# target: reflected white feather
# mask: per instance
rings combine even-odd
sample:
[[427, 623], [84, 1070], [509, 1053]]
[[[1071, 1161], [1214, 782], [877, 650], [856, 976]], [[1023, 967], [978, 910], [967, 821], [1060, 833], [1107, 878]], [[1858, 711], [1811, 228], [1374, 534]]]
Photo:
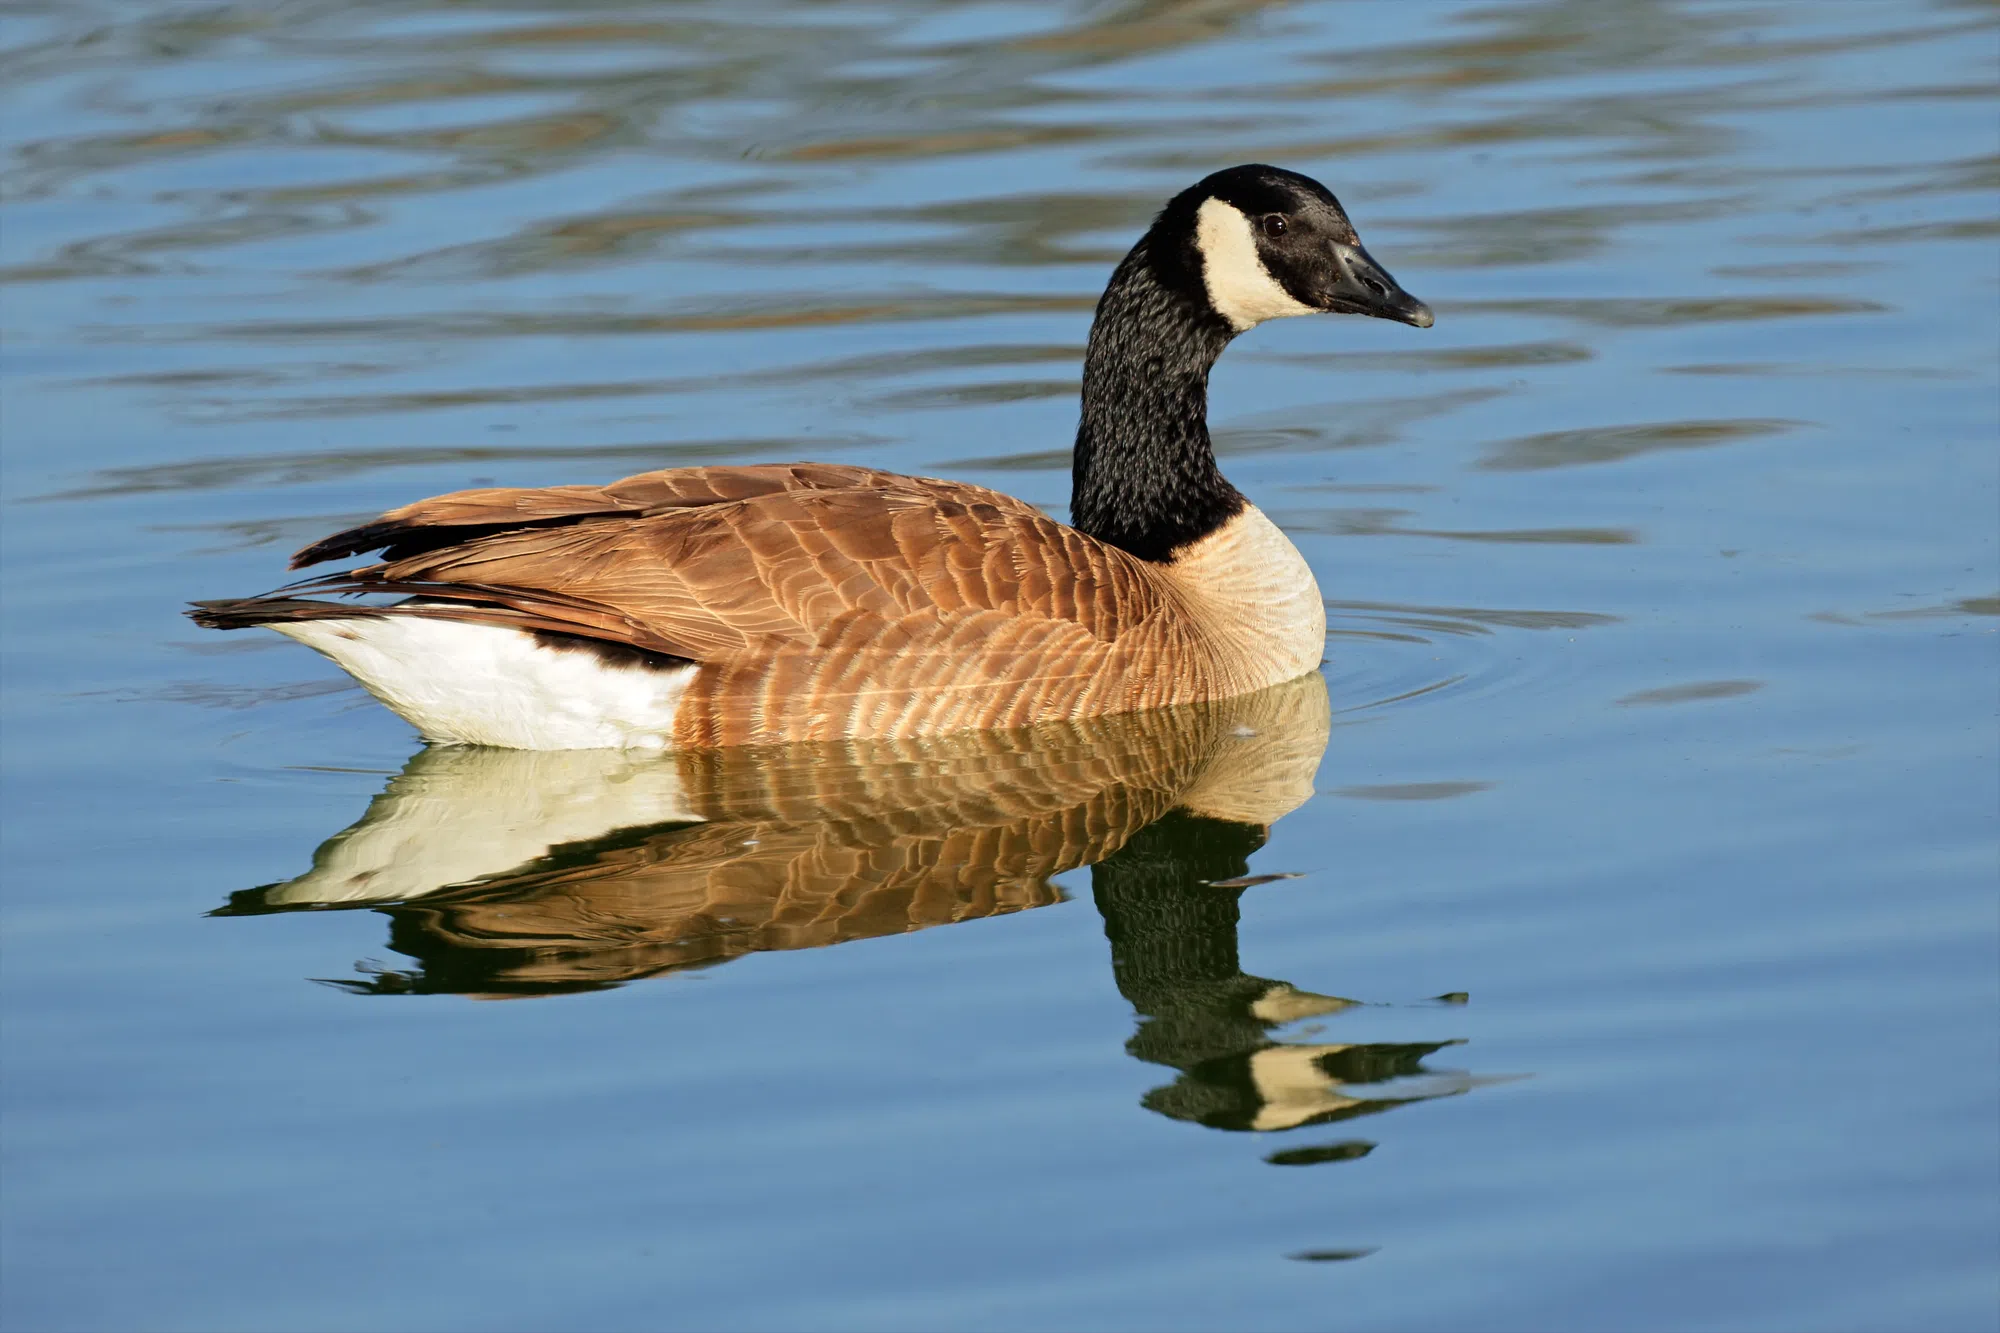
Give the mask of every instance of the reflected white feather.
[[1349, 1049], [1347, 1045], [1280, 1045], [1259, 1050], [1250, 1057], [1250, 1074], [1261, 1104], [1251, 1126], [1258, 1132], [1289, 1129], [1357, 1104], [1360, 1099], [1342, 1092], [1343, 1084], [1328, 1075], [1318, 1062], [1323, 1057]]
[[405, 900], [526, 866], [562, 845], [596, 840], [620, 829], [666, 823], [701, 822], [701, 816], [690, 807], [676, 758], [630, 752], [456, 749], [427, 753], [377, 797], [364, 818], [320, 848], [311, 871], [266, 893], [267, 905]]
[[1356, 1001], [1299, 990], [1288, 983], [1277, 983], [1252, 1005], [1251, 1014], [1264, 1024], [1287, 1024], [1305, 1018], [1323, 1016], [1356, 1006]]

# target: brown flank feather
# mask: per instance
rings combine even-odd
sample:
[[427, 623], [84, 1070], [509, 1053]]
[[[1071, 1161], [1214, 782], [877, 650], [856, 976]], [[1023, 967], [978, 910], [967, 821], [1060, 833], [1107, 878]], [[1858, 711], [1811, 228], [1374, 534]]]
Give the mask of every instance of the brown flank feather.
[[[676, 745], [707, 746], [934, 733], [1025, 724], [1225, 697], [1267, 682], [1246, 680], [1205, 641], [1186, 590], [1163, 568], [1073, 530], [1021, 501], [981, 487], [847, 466], [809, 464], [677, 469], [643, 474], [608, 485], [464, 491], [417, 502], [302, 549], [293, 567], [379, 548], [382, 562], [305, 582], [268, 597], [199, 604], [193, 618], [216, 629], [299, 619], [414, 615], [572, 636], [700, 664], [677, 715]], [[302, 599], [303, 593], [398, 594], [422, 600], [381, 607]]]

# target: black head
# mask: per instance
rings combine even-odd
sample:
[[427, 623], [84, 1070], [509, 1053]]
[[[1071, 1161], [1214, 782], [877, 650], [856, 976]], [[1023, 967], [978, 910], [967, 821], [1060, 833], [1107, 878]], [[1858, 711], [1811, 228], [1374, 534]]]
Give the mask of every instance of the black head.
[[1199, 297], [1237, 333], [1270, 318], [1318, 313], [1355, 313], [1391, 319], [1422, 328], [1434, 323], [1430, 308], [1409, 294], [1367, 253], [1339, 202], [1325, 186], [1304, 175], [1268, 165], [1248, 164], [1213, 173], [1171, 200], [1154, 225], [1150, 250], [1165, 279]]

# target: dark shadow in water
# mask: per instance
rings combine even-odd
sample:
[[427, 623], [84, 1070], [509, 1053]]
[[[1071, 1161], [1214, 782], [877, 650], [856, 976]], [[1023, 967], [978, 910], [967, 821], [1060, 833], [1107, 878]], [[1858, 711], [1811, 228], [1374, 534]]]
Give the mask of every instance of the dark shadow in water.
[[[532, 752], [437, 746], [417, 753], [356, 824], [321, 845], [310, 871], [292, 880], [234, 894], [216, 916], [369, 907], [390, 917], [389, 945], [415, 964], [328, 982], [361, 995], [455, 994], [507, 999], [594, 990], [770, 951], [820, 947], [1041, 907], [1064, 899], [1052, 876], [1089, 864], [1118, 987], [1140, 1017], [1130, 1054], [1178, 1073], [1143, 1104], [1168, 1117], [1230, 1130], [1290, 1130], [1468, 1090], [1469, 1076], [1425, 1070], [1421, 1061], [1446, 1044], [1301, 1044], [1278, 1040], [1276, 1029], [1356, 1004], [1244, 973], [1237, 957], [1238, 898], [1257, 883], [1247, 865], [1276, 820], [1306, 800], [1330, 731], [1325, 682], [1319, 676], [1218, 704], [1031, 728], [908, 741], [851, 742], [654, 756], [612, 751]], [[1356, 1159], [1373, 1146], [1349, 1142], [1273, 1155], [1279, 1166]]]
[[[1093, 869], [1093, 893], [1110, 945], [1115, 982], [1141, 1020], [1126, 1049], [1137, 1059], [1179, 1070], [1178, 1079], [1145, 1095], [1143, 1106], [1167, 1117], [1235, 1131], [1285, 1130], [1372, 1114], [1405, 1102], [1463, 1092], [1468, 1078], [1424, 1069], [1422, 1060], [1453, 1041], [1395, 1044], [1294, 1044], [1274, 1039], [1273, 1030], [1295, 1021], [1338, 1013], [1358, 1003], [1244, 973], [1238, 951], [1239, 898], [1246, 888], [1228, 886], [1245, 875], [1249, 857], [1267, 838], [1265, 826], [1212, 819], [1177, 809], [1142, 830]], [[1274, 1165], [1301, 1165], [1363, 1157], [1374, 1145], [1352, 1141], [1273, 1155]]]

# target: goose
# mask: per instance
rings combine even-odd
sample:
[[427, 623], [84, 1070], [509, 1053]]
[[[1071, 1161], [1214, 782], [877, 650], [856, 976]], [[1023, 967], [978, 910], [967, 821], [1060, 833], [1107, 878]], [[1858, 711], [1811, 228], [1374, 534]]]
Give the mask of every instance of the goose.
[[[1231, 339], [1269, 319], [1320, 313], [1356, 313], [1429, 328], [1434, 316], [1367, 253], [1337, 198], [1314, 178], [1250, 163], [1214, 173], [1173, 197], [1115, 269], [1097, 306], [1086, 349], [1068, 525], [1007, 494], [960, 482], [827, 463], [693, 467], [647, 472], [609, 484], [466, 490], [413, 502], [303, 548], [291, 568], [379, 551], [378, 562], [302, 581], [260, 597], [197, 602], [187, 614], [206, 628], [268, 627], [326, 655], [431, 742], [533, 749], [678, 749], [940, 734], [1103, 715], [1240, 696], [1317, 670], [1324, 646], [1324, 604], [1310, 568], [1281, 530], [1220, 475], [1205, 420], [1208, 373]], [[328, 599], [367, 593], [402, 597], [390, 605]]]

